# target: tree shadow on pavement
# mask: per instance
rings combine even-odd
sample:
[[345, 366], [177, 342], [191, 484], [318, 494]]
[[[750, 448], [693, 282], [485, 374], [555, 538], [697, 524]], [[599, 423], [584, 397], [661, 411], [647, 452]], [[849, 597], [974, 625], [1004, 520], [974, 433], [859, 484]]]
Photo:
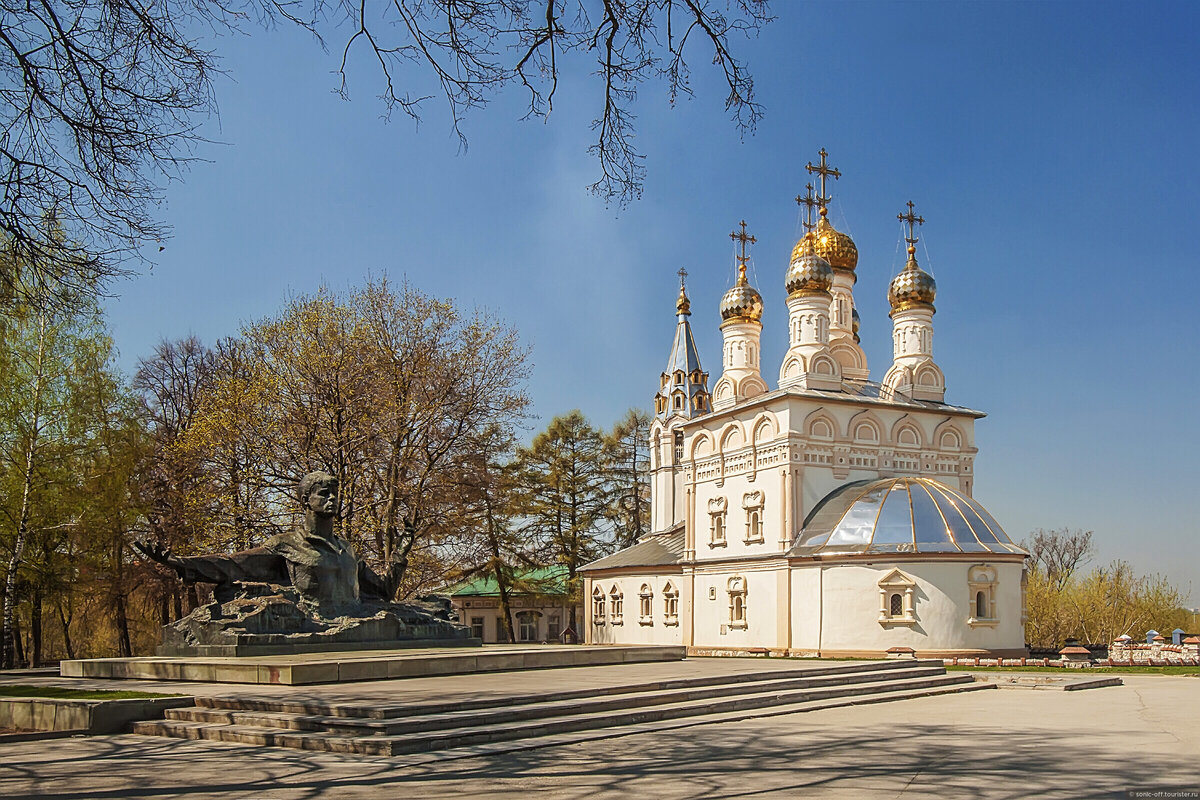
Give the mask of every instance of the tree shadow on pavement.
[[1081, 735], [1059, 732], [1024, 734], [993, 727], [916, 723], [850, 728], [789, 722], [778, 718], [731, 725], [709, 725], [420, 765], [405, 764], [402, 760], [130, 736], [106, 737], [12, 745], [0, 749], [0, 796], [13, 800], [78, 800], [84, 798], [236, 798], [240, 800], [291, 800], [295, 798], [522, 798], [534, 791], [565, 800], [636, 795], [659, 798], [748, 798], [837, 794], [868, 796], [902, 793], [1012, 800], [1033, 795], [1081, 797], [1124, 796], [1126, 789], [1200, 789], [1200, 769], [1195, 760], [1156, 754], [1119, 730]]

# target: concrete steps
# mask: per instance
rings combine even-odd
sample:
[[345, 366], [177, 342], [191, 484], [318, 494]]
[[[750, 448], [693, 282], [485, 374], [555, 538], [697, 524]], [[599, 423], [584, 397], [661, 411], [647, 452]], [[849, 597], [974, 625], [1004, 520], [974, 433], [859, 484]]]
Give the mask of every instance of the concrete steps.
[[498, 742], [522, 742], [521, 747], [538, 746], [538, 742], [557, 743], [564, 733], [601, 732], [608, 737], [649, 724], [680, 720], [689, 725], [776, 715], [865, 702], [883, 702], [920, 696], [993, 688], [964, 674], [947, 675], [938, 662], [909, 662], [851, 663], [796, 670], [777, 670], [576, 691], [554, 697], [534, 696], [378, 708], [231, 698], [204, 698], [203, 705], [169, 710], [164, 720], [134, 723], [133, 733], [323, 751], [385, 756], [466, 748]]

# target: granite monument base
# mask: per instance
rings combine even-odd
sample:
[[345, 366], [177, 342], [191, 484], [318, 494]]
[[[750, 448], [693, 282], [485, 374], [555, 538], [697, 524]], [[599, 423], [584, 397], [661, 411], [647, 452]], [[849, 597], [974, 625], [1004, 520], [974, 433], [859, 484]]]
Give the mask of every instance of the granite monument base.
[[182, 682], [231, 683], [296, 686], [518, 670], [607, 665], [682, 660], [686, 654], [683, 646], [639, 645], [485, 645], [481, 647], [447, 647], [441, 642], [433, 648], [415, 646], [404, 649], [227, 658], [217, 657], [194, 657], [188, 658], [142, 657], [61, 661], [60, 670], [63, 677], [115, 680], [144, 680]]
[[436, 646], [477, 646], [481, 642], [469, 636], [469, 629], [448, 619], [445, 607], [436, 604], [363, 601], [337, 606], [315, 604], [307, 600], [293, 587], [265, 584], [248, 584], [239, 596], [224, 603], [213, 601], [163, 629], [163, 644], [157, 648], [157, 655], [171, 657], [230, 657], [395, 649]]

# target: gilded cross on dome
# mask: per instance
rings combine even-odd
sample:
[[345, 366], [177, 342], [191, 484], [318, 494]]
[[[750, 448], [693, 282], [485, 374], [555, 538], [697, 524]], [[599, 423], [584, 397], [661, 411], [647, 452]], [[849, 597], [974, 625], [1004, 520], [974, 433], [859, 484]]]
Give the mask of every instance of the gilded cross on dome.
[[806, 185], [806, 193], [795, 198], [798, 204], [805, 207], [805, 218], [802, 224], [806, 231], [812, 231], [817, 226], [813, 219], [814, 211], [819, 204], [814, 193], [814, 187], [811, 182]]
[[832, 198], [826, 194], [827, 190], [827, 179], [830, 175], [835, 179], [840, 179], [841, 175], [840, 171], [827, 165], [827, 151], [823, 148], [819, 151], [820, 159], [820, 164], [815, 166], [810, 160], [806, 168], [809, 174], [817, 173], [820, 177], [820, 191], [816, 198], [822, 216], [825, 216], [827, 212], [826, 208], [828, 203]]
[[690, 314], [690, 302], [686, 294], [685, 285], [685, 279], [688, 274], [685, 268], [681, 267], [677, 273], [680, 278], [680, 286], [679, 295], [677, 299], [677, 314]]
[[740, 221], [741, 232], [735, 231], [729, 234], [731, 239], [740, 243], [741, 254], [738, 256], [739, 282], [745, 282], [746, 264], [748, 257], [746, 250], [747, 243], [751, 244], [756, 243], [756, 238], [746, 233], [747, 222], [744, 220]]
[[923, 217], [915, 215], [914, 210], [914, 204], [911, 200], [906, 203], [908, 210], [907, 214], [902, 214], [898, 215], [898, 220], [907, 224], [908, 228], [908, 234], [904, 239], [910, 246], [910, 253], [912, 253], [915, 245], [919, 240], [915, 233], [915, 226], [922, 225], [925, 221]]

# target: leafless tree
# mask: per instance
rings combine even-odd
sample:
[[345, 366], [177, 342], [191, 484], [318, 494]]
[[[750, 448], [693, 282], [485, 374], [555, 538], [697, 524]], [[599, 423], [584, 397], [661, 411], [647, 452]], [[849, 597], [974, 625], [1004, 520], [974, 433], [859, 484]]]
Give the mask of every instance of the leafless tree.
[[0, 303], [64, 298], [106, 287], [170, 234], [159, 213], [165, 183], [179, 178], [203, 142], [199, 125], [215, 110], [214, 78], [220, 72], [216, 53], [202, 46], [200, 36], [245, 31], [259, 24], [298, 24], [337, 54], [340, 92], [348, 92], [350, 58], [361, 49], [372, 56], [382, 76], [384, 108], [420, 119], [426, 101], [440, 95], [446, 103], [450, 124], [465, 145], [461, 124], [467, 111], [483, 106], [505, 87], [519, 86], [528, 96], [526, 118], [547, 118], [552, 111], [562, 70], [593, 60], [601, 95], [590, 152], [600, 161], [600, 175], [589, 189], [606, 200], [624, 204], [639, 196], [645, 172], [642, 153], [634, 146], [634, 105], [639, 87], [648, 80], [664, 81], [670, 102], [691, 94], [688, 58], [698, 47], [722, 73], [728, 89], [725, 106], [742, 132], [752, 131], [762, 113], [749, 72], [732, 50], [735, 38], [754, 34], [770, 20], [767, 0], [393, 0], [375, 4], [343, 0], [63, 0], [0, 0], [0, 234], [12, 256], [0, 261]]
[[1068, 581], [1078, 568], [1090, 558], [1094, 551], [1092, 540], [1093, 531], [1063, 529], [1048, 531], [1040, 529], [1033, 532], [1023, 545], [1030, 555], [1033, 564], [1043, 570], [1049, 580], [1060, 588]]

